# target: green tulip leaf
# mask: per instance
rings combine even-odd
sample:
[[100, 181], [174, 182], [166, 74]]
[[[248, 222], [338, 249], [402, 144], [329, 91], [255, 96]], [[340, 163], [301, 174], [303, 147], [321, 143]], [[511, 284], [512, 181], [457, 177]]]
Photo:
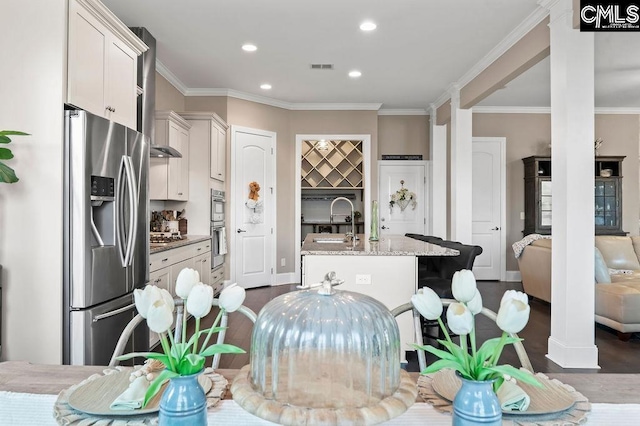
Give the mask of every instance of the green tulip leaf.
[[179, 363], [177, 369], [181, 375], [189, 375], [194, 374], [198, 372], [204, 368], [205, 359], [203, 356], [196, 354], [189, 354], [182, 358]]
[[214, 355], [220, 353], [228, 353], [235, 354], [246, 353], [246, 351], [234, 345], [226, 344], [213, 344], [208, 347], [200, 352], [200, 355], [205, 357]]
[[0, 163], [0, 182], [10, 183], [14, 183], [19, 181], [19, 180], [14, 171], [11, 167], [8, 166], [1, 162]]
[[431, 364], [425, 369], [420, 374], [425, 374], [434, 373], [439, 371], [445, 368], [448, 368], [459, 371], [462, 375], [469, 376], [464, 370], [463, 365], [457, 360], [453, 361], [449, 360], [443, 360], [441, 359]]
[[164, 384], [171, 378], [179, 376], [180, 375], [169, 370], [163, 370], [154, 380], [150, 385], [145, 394], [144, 400], [141, 408], [145, 408], [148, 403], [161, 389]]
[[0, 148], [0, 160], [8, 160], [14, 158], [14, 156], [9, 148]]
[[441, 359], [450, 360], [457, 360], [457, 359], [454, 355], [450, 353], [436, 348], [430, 345], [428, 345], [422, 348], [422, 349], [435, 355]]
[[1, 134], [0, 135], [0, 143], [7, 144], [11, 142], [11, 139], [8, 137]]
[[486, 370], [495, 372], [501, 375], [508, 375], [522, 382], [538, 387], [544, 387], [537, 379], [533, 374], [525, 370], [518, 369], [510, 365], [499, 365], [501, 366], [487, 367]]
[[16, 135], [17, 136], [22, 136], [31, 135], [25, 132], [8, 130], [2, 130], [4, 131], [0, 131], [0, 139], [4, 136]]

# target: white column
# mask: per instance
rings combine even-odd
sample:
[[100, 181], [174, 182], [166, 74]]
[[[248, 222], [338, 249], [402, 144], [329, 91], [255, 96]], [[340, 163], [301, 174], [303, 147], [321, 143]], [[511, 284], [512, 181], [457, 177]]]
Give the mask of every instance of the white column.
[[458, 87], [454, 87], [450, 90], [451, 96], [451, 211], [451, 239], [470, 244], [472, 240], [472, 111], [460, 109], [460, 91]]
[[572, 0], [551, 0], [542, 5], [550, 9], [551, 63], [551, 112], [553, 209], [552, 226], [553, 248], [552, 254], [551, 335], [548, 342], [548, 358], [565, 368], [598, 368], [598, 352], [594, 342], [594, 125], [594, 33], [582, 32], [572, 28]]
[[446, 125], [437, 125], [437, 109], [434, 104], [430, 104], [430, 149], [431, 173], [429, 178], [430, 188], [430, 234], [445, 239], [447, 231], [447, 155], [447, 146]]

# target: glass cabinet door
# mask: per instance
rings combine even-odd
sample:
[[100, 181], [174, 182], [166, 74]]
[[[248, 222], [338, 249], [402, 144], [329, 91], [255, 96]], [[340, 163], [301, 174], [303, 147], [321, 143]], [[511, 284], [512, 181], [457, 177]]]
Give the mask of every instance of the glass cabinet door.
[[599, 227], [614, 228], [619, 227], [619, 214], [618, 209], [619, 209], [617, 189], [618, 180], [595, 180], [595, 226]]
[[540, 227], [551, 227], [552, 223], [552, 193], [551, 189], [552, 183], [550, 180], [540, 180], [540, 216]]

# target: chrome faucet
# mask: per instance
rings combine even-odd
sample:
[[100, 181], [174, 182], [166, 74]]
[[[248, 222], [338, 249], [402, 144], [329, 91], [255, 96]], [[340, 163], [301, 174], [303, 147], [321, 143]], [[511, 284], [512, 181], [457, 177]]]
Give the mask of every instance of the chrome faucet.
[[333, 207], [336, 202], [340, 200], [344, 200], [344, 201], [348, 202], [351, 208], [351, 219], [352, 229], [351, 233], [345, 233], [345, 238], [350, 236], [354, 247], [355, 247], [356, 243], [355, 225], [354, 214], [354, 206], [352, 202], [348, 198], [344, 197], [336, 197], [332, 202], [330, 206], [330, 220], [333, 224]]

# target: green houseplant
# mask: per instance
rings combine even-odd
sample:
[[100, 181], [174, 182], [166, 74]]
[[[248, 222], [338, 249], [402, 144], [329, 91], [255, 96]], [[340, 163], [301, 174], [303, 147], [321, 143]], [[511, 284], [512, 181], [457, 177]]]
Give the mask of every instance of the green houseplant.
[[[14, 171], [11, 167], [7, 166], [3, 161], [0, 161], [0, 181], [6, 183], [14, 183], [19, 180]], [[0, 132], [0, 144], [7, 144], [11, 142], [10, 136], [22, 136], [30, 134], [18, 131], [4, 130]], [[0, 160], [11, 160], [14, 156], [10, 149], [5, 147], [0, 147]]]

